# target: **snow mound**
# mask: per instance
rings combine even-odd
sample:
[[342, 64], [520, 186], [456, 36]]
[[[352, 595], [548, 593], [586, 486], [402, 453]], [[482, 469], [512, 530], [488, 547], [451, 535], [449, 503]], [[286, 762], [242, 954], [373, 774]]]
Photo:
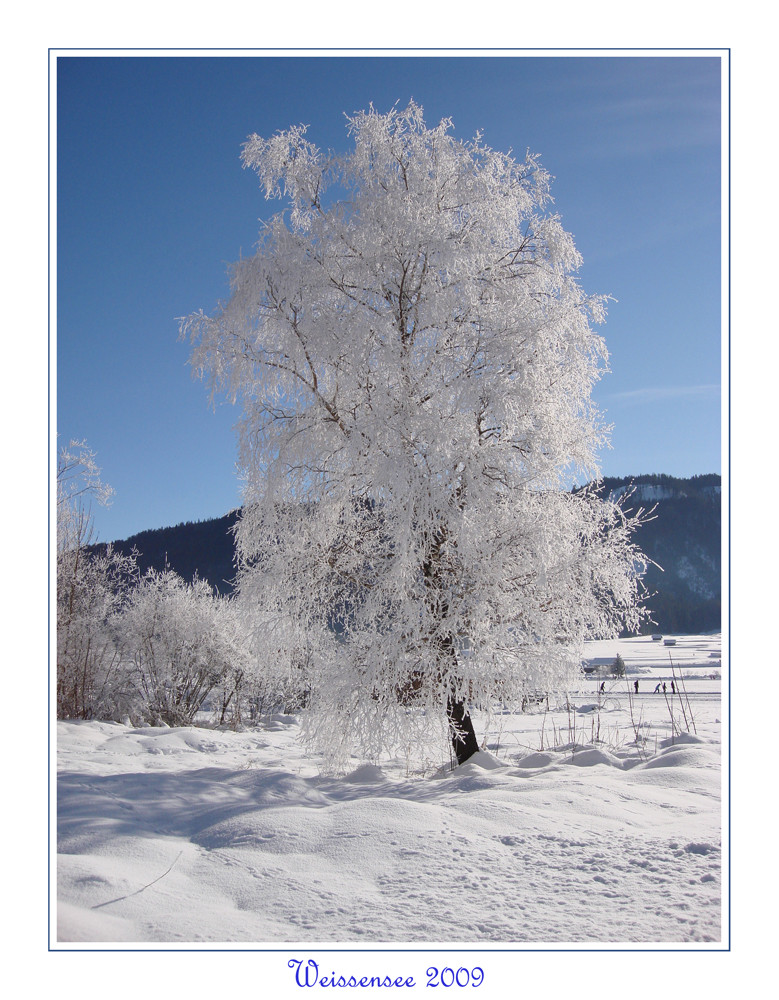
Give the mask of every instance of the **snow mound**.
[[669, 737], [659, 742], [659, 747], [664, 748], [682, 745], [702, 744], [706, 742], [700, 737], [696, 735], [688, 733], [682, 733], [674, 737]]
[[509, 766], [487, 750], [481, 750], [470, 757], [464, 764], [460, 765], [457, 769], [460, 773], [464, 768], [475, 767], [487, 770], [492, 770], [505, 768]]
[[500, 760], [489, 751], [481, 750], [472, 755], [467, 761], [454, 767], [447, 765], [440, 767], [431, 777], [436, 780], [465, 777], [484, 777], [484, 771], [509, 770], [509, 765], [505, 762]]
[[111, 737], [106, 740], [103, 749], [109, 752], [132, 756], [143, 754], [152, 754], [209, 753], [228, 744], [218, 742], [213, 738], [215, 734], [210, 730], [183, 727], [176, 729], [161, 726], [130, 730]]
[[344, 781], [355, 784], [365, 784], [376, 783], [387, 780], [387, 776], [380, 767], [370, 764], [364, 764], [343, 778]]
[[615, 767], [622, 768], [623, 762], [611, 754], [599, 748], [593, 747], [578, 750], [565, 762], [568, 764], [583, 767], [588, 767], [600, 764], [604, 764]]
[[276, 714], [269, 717], [264, 726], [265, 729], [271, 731], [279, 731], [295, 725], [298, 721], [296, 716], [284, 714]]
[[668, 748], [638, 767], [644, 769], [700, 766], [703, 762], [702, 758], [706, 753], [705, 748], [692, 745], [681, 746], [677, 744]]
[[516, 766], [523, 769], [533, 769], [546, 767], [555, 762], [553, 755], [547, 752], [533, 752], [522, 758], [517, 762]]

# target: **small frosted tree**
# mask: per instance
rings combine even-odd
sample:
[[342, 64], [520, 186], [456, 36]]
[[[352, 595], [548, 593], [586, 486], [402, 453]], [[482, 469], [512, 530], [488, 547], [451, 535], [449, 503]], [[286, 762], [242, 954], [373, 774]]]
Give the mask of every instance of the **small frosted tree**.
[[448, 119], [429, 129], [417, 104], [402, 110], [360, 112], [347, 119], [354, 147], [344, 155], [321, 152], [298, 126], [267, 139], [252, 135], [243, 150], [243, 165], [256, 170], [267, 198], [287, 197], [288, 207], [264, 225], [256, 254], [232, 268], [231, 296], [213, 317], [198, 312], [181, 323], [193, 342], [192, 365], [212, 390], [242, 404], [240, 459], [246, 483], [245, 505], [237, 530], [240, 592], [261, 624], [269, 609], [283, 609], [290, 647], [305, 637], [312, 680], [310, 730], [333, 759], [345, 756], [354, 744], [367, 756], [411, 742], [440, 719], [460, 763], [478, 749], [469, 709], [496, 699], [518, 704], [527, 692], [563, 687], [580, 664], [580, 640], [639, 625], [642, 558], [630, 538], [639, 520], [592, 491], [566, 489], [573, 476], [595, 477], [597, 451], [608, 435], [590, 395], [608, 357], [603, 341], [590, 327], [604, 318], [604, 300], [583, 294], [575, 277], [581, 258], [557, 216], [548, 212], [550, 178], [532, 155], [518, 161], [475, 140], [456, 141]]
[[96, 453], [88, 447], [86, 441], [71, 440], [67, 447], [60, 448], [57, 457], [56, 492], [57, 528], [57, 554], [84, 550], [93, 540], [91, 504], [92, 500], [103, 506], [110, 506], [115, 490], [101, 480], [101, 469], [98, 465]]
[[58, 452], [56, 505], [57, 513], [57, 715], [61, 718], [87, 718], [111, 716], [121, 709], [121, 661], [116, 631], [125, 591], [136, 569], [135, 558], [115, 552], [110, 545], [103, 552], [91, 551], [89, 547], [93, 540], [91, 500], [105, 505], [109, 504], [114, 491], [103, 482], [95, 454], [84, 441], [72, 441]]

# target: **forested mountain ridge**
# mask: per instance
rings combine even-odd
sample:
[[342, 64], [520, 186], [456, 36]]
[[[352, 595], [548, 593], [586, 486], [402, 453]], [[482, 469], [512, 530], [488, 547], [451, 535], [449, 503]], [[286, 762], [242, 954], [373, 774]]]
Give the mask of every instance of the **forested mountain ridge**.
[[603, 480], [602, 487], [615, 499], [633, 486], [634, 491], [625, 503], [626, 508], [655, 508], [653, 518], [641, 528], [637, 537], [640, 547], [656, 565], [649, 565], [644, 582], [651, 596], [648, 603], [658, 630], [668, 632], [702, 632], [721, 629], [721, 597], [722, 577], [721, 476], [709, 474], [683, 479], [662, 475], [650, 475]]
[[[700, 632], [721, 628], [721, 477], [715, 473], [683, 479], [665, 475], [652, 474], [618, 478], [604, 478], [599, 486], [614, 499], [633, 489], [625, 504], [627, 508], [655, 508], [653, 518], [640, 529], [637, 539], [642, 549], [655, 565], [650, 565], [645, 578], [653, 621], [644, 631]], [[235, 574], [233, 528], [241, 512], [234, 510], [223, 517], [145, 531], [114, 543], [114, 548], [124, 553], [137, 549], [139, 569], [170, 567], [187, 580], [196, 575], [206, 580], [222, 594], [232, 594]]]
[[233, 528], [237, 521], [240, 511], [236, 509], [221, 517], [195, 522], [183, 522], [171, 527], [146, 530], [130, 537], [113, 543], [114, 549], [128, 555], [134, 548], [138, 554], [138, 566], [142, 573], [151, 568], [162, 570], [167, 566], [189, 581], [195, 575], [207, 581], [223, 595], [232, 594], [235, 575], [234, 553], [235, 549]]

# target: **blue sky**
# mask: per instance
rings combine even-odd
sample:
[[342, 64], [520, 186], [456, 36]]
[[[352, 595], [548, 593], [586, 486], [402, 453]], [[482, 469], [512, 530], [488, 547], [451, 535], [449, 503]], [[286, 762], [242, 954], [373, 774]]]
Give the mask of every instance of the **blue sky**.
[[241, 170], [239, 150], [250, 133], [266, 135], [300, 122], [309, 124], [312, 142], [337, 149], [347, 146], [343, 114], [374, 104], [380, 111], [412, 98], [424, 107], [428, 125], [452, 116], [455, 135], [469, 139], [478, 129], [493, 148], [535, 152], [554, 177], [555, 205], [584, 259], [580, 279], [585, 291], [614, 296], [602, 331], [610, 349], [612, 371], [598, 386], [595, 397], [613, 425], [612, 450], [602, 453], [603, 475], [666, 473], [680, 476], [721, 471], [721, 256], [721, 61], [713, 56], [542, 56], [529, 56], [132, 56], [59, 56], [56, 79], [57, 279], [55, 385], [58, 441], [86, 437], [117, 495], [110, 509], [95, 509], [95, 526], [102, 541], [125, 537], [137, 531], [220, 515], [240, 503], [232, 406], [210, 410], [203, 386], [190, 378], [187, 345], [178, 340], [178, 318], [201, 308], [210, 312], [227, 293], [227, 264], [253, 251], [259, 222], [281, 206], [264, 200], [253, 172]]

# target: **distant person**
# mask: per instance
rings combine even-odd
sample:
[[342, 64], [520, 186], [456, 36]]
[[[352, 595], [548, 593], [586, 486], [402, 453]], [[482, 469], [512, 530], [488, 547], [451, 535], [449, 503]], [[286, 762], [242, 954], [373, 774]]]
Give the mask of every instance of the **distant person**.
[[676, 692], [675, 685], [673, 681], [671, 683], [671, 690], [672, 694], [675, 694]]
[[605, 689], [605, 681], [603, 681], [600, 686], [600, 690], [599, 688], [600, 693], [604, 693]]
[[637, 678], [634, 682], [634, 690], [636, 694], [639, 692], [639, 682]]
[[658, 683], [654, 690], [654, 693], [658, 693], [659, 692], [661, 687], [661, 683], [659, 681]]
[[666, 694], [667, 690], [665, 681], [664, 683], [663, 681], [662, 687], [663, 693]]

